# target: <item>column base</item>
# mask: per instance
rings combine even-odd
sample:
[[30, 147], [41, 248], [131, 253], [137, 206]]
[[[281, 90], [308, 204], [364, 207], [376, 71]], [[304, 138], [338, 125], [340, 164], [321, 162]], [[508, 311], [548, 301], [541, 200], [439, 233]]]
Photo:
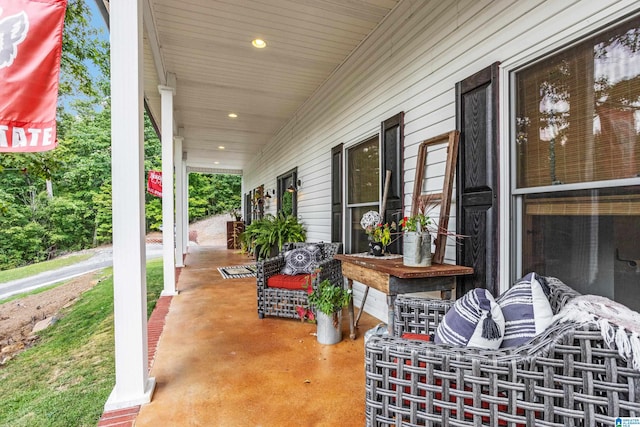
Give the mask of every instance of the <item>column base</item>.
[[155, 389], [156, 382], [154, 377], [150, 377], [147, 382], [144, 392], [139, 396], [117, 396], [117, 387], [114, 387], [104, 407], [105, 412], [123, 409], [149, 403]]

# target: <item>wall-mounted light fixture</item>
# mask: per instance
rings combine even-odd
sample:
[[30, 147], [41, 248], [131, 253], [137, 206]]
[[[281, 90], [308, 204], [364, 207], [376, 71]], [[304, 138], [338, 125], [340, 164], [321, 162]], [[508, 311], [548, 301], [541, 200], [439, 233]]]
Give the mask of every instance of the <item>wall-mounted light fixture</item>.
[[275, 195], [276, 191], [277, 190], [271, 189], [267, 189], [264, 191], [264, 195], [263, 198], [266, 199], [270, 199], [272, 198], [272, 194]]
[[288, 186], [287, 191], [292, 193], [298, 191], [301, 185], [301, 181], [299, 180], [297, 180], [296, 184], [298, 185], [296, 186], [295, 187], [293, 183]]

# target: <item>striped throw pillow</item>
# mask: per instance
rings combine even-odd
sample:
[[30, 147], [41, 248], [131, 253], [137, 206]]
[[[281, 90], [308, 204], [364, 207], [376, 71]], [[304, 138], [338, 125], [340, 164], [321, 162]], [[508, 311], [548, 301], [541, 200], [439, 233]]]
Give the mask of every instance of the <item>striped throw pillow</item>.
[[525, 344], [538, 334], [542, 332], [552, 323], [553, 313], [548, 297], [549, 289], [545, 279], [534, 273], [529, 273], [517, 282], [496, 300], [501, 307], [505, 320], [505, 332], [502, 347], [513, 347]]
[[447, 344], [464, 347], [478, 347], [488, 349], [496, 349], [500, 347], [504, 330], [504, 319], [500, 308], [489, 291], [482, 288], [475, 288], [456, 301], [443, 318], [436, 331], [434, 338], [436, 344]]

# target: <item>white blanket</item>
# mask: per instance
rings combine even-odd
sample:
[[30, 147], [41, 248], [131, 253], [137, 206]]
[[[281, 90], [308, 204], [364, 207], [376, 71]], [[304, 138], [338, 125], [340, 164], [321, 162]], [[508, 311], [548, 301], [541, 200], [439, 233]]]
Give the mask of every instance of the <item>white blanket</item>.
[[593, 295], [583, 295], [574, 298], [554, 316], [554, 321], [566, 322], [573, 321], [582, 324], [593, 324], [599, 327], [605, 343], [611, 348], [615, 344], [620, 356], [626, 360], [631, 360], [634, 369], [640, 370], [640, 314], [623, 305], [604, 297]]

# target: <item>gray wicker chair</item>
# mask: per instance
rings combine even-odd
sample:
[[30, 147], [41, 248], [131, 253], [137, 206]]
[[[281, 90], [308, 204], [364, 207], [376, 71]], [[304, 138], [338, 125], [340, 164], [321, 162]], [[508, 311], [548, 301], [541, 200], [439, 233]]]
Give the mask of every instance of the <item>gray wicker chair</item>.
[[[285, 264], [284, 251], [275, 257], [257, 262], [257, 308], [259, 319], [267, 316], [301, 319], [296, 307], [309, 307], [307, 290], [301, 287], [300, 290], [295, 290], [267, 287], [268, 278], [280, 273]], [[342, 252], [342, 242], [324, 243], [312, 243], [320, 246], [323, 254], [323, 259], [318, 265], [320, 271], [315, 277], [311, 285], [315, 289], [318, 283], [328, 278], [332, 283], [344, 286], [344, 280], [340, 261], [334, 259], [334, 255]], [[285, 249], [301, 247], [310, 243], [289, 243]]]
[[[369, 426], [502, 426], [614, 426], [616, 417], [640, 417], [640, 372], [632, 368], [631, 361], [625, 361], [615, 348], [607, 348], [599, 330], [592, 326], [579, 326], [574, 322], [554, 323], [546, 331], [523, 346], [508, 349], [488, 350], [455, 347], [399, 338], [404, 333], [434, 334], [443, 316], [452, 305], [452, 301], [430, 300], [402, 296], [397, 298], [395, 308], [395, 326], [393, 336], [372, 336], [365, 345], [366, 392], [366, 419]], [[578, 293], [557, 279], [547, 278], [552, 292], [550, 299], [554, 314]]]

